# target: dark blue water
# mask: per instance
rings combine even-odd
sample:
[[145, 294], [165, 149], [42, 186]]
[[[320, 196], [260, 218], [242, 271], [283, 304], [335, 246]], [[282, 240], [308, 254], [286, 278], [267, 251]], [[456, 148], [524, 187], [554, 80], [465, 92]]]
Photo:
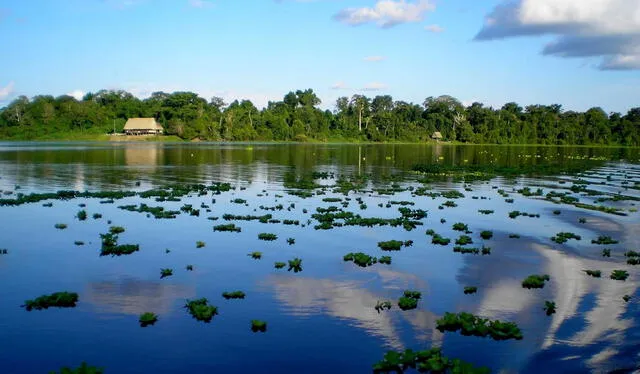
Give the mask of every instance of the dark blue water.
[[[638, 268], [626, 264], [625, 249], [639, 249], [640, 222], [634, 199], [606, 203], [623, 209], [628, 216], [619, 216], [551, 203], [539, 197], [525, 197], [512, 191], [523, 186], [543, 186], [545, 193], [561, 186], [569, 188], [577, 177], [557, 174], [533, 178], [497, 178], [465, 184], [453, 178], [428, 183], [434, 192], [456, 190], [465, 194], [454, 208], [437, 208], [448, 199], [413, 195], [408, 191], [386, 196], [373, 190], [393, 184], [420, 186], [419, 177], [409, 172], [410, 165], [425, 160], [462, 163], [492, 150], [510, 160], [537, 154], [536, 149], [496, 147], [440, 151], [426, 147], [410, 149], [385, 146], [311, 146], [305, 147], [246, 145], [61, 145], [5, 144], [0, 147], [0, 186], [6, 199], [21, 193], [64, 190], [144, 190], [174, 182], [230, 182], [236, 189], [217, 195], [183, 197], [180, 202], [162, 202], [134, 197], [102, 205], [99, 199], [55, 200], [50, 208], [39, 203], [0, 207], [0, 247], [10, 251], [0, 258], [0, 373], [44, 373], [85, 362], [105, 368], [106, 373], [209, 373], [213, 372], [300, 373], [368, 373], [387, 350], [422, 349], [441, 345], [446, 355], [506, 373], [569, 373], [631, 371], [640, 363]], [[341, 204], [321, 201], [326, 197], [346, 197], [327, 189], [326, 194], [305, 199], [289, 194], [282, 182], [292, 175], [306, 175], [314, 171], [329, 171], [336, 175], [368, 177], [364, 191], [349, 193], [350, 203], [346, 210], [368, 217], [398, 218], [398, 206], [384, 207], [391, 200], [408, 200], [429, 213], [423, 225], [409, 232], [400, 227], [340, 227], [329, 230], [313, 230], [315, 208]], [[568, 162], [581, 154], [587, 158], [582, 178], [595, 183], [614, 173], [608, 184], [588, 186], [601, 191], [639, 197], [640, 166], [631, 161], [621, 162], [611, 155], [595, 157], [589, 148], [564, 156]], [[436, 331], [434, 322], [446, 312], [461, 311], [518, 323], [525, 339], [499, 341]], [[21, 306], [26, 299], [63, 290], [79, 293], [78, 307], [27, 312]], [[197, 217], [182, 213], [175, 219], [157, 220], [142, 213], [123, 211], [117, 206], [142, 203], [178, 211], [183, 204], [211, 206]], [[140, 244], [140, 251], [125, 257], [100, 257], [100, 237], [113, 225], [126, 227], [118, 242]], [[228, 222], [221, 218], [224, 213], [261, 215], [269, 213], [276, 219], [298, 219], [306, 227], [233, 220], [242, 233], [214, 232], [212, 226]], [[454, 222], [468, 223], [475, 246], [491, 246], [489, 256], [453, 254], [453, 242], [461, 234], [451, 228]], [[424, 294], [415, 311], [374, 311], [377, 300], [397, 301], [405, 289], [419, 290]], [[197, 322], [184, 309], [185, 300], [205, 297], [220, 310], [210, 323]], [[375, 256], [392, 255], [392, 264], [362, 268], [341, 259], [346, 253], [361, 251]], [[613, 257], [605, 259], [590, 241], [603, 233], [621, 241], [611, 247]], [[524, 290], [519, 283], [529, 274], [549, 274], [552, 280], [541, 290]], [[382, 252], [377, 246], [379, 240], [414, 240], [414, 245], [397, 252]], [[303, 272], [273, 269], [275, 261], [303, 258]], [[562, 230], [582, 235], [583, 240], [557, 244], [548, 239]], [[453, 240], [449, 246], [434, 246], [424, 230], [431, 229]], [[153, 326], [140, 328], [137, 317], [144, 312], [155, 312], [160, 320]], [[608, 279], [612, 269], [627, 269], [631, 276], [624, 282]], [[268, 321], [267, 333], [253, 333], [250, 328], [251, 319]], [[224, 300], [222, 292], [244, 290], [245, 300]], [[545, 299], [557, 302], [557, 313], [548, 317], [542, 309]], [[512, 210], [541, 214], [541, 218], [507, 217]], [[279, 239], [271, 242], [257, 240], [260, 232], [276, 233]], [[602, 279], [587, 277], [583, 269], [602, 269]], [[481, 230], [493, 230], [494, 238], [485, 241], [478, 236]], [[173, 268], [174, 276], [160, 279], [160, 268]], [[478, 294], [463, 295], [463, 286], [478, 286]], [[505, 189], [515, 201], [509, 204], [496, 190]], [[90, 215], [85, 222], [74, 217], [81, 208]], [[286, 209], [273, 212], [258, 208], [279, 204]], [[264, 252], [259, 261], [247, 255], [254, 251]], [[56, 222], [69, 224], [65, 231], [54, 228]], [[248, 206], [230, 202], [237, 198], [247, 199]], [[495, 214], [480, 215], [478, 209], [493, 209]], [[593, 202], [596, 197], [578, 195], [583, 202]], [[359, 209], [358, 196], [367, 204], [366, 210]], [[336, 183], [332, 178], [316, 182], [329, 185]], [[196, 248], [196, 241], [206, 241], [205, 248]], [[625, 294], [634, 297], [627, 303], [621, 299]], [[287, 245], [286, 238], [295, 238], [295, 245]], [[92, 219], [93, 212], [103, 214], [101, 219]], [[508, 238], [516, 232], [521, 239]]]

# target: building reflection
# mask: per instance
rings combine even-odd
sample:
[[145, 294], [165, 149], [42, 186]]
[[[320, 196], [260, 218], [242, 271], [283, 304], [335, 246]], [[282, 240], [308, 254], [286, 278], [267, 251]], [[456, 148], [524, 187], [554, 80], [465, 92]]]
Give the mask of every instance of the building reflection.
[[161, 163], [163, 158], [164, 148], [163, 144], [154, 143], [141, 145], [131, 145], [124, 147], [125, 160], [125, 164], [129, 166], [143, 166], [154, 167]]

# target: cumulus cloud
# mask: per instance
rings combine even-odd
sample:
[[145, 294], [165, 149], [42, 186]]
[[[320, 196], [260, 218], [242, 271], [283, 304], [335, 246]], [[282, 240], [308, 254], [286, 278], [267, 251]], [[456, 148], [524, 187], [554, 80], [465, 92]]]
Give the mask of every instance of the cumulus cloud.
[[484, 26], [476, 36], [475, 40], [492, 40], [520, 36], [551, 35], [557, 37], [541, 50], [544, 55], [569, 58], [579, 58], [598, 57], [602, 59], [599, 68], [605, 70], [621, 69], [619, 70], [640, 69], [640, 0], [517, 0], [500, 4], [486, 17]]
[[339, 81], [337, 82], [331, 86], [331, 89], [337, 90], [344, 89], [348, 89], [348, 87], [345, 82], [341, 81]]
[[364, 61], [371, 62], [377, 62], [385, 60], [387, 58], [384, 56], [368, 56], [364, 58]]
[[387, 85], [383, 83], [377, 82], [371, 82], [363, 87], [362, 90], [363, 91], [377, 91], [382, 90], [387, 88]]
[[413, 23], [422, 21], [426, 12], [435, 10], [435, 6], [431, 0], [418, 0], [414, 2], [405, 0], [378, 0], [374, 7], [347, 8], [342, 10], [335, 15], [334, 19], [345, 24], [355, 26], [367, 23], [375, 23], [377, 26], [385, 28], [392, 27], [404, 23]]
[[424, 29], [430, 32], [435, 33], [440, 33], [444, 31], [444, 28], [436, 24], [432, 24], [424, 27]]
[[14, 92], [14, 82], [9, 82], [6, 86], [2, 87], [0, 87], [0, 101], [3, 101], [9, 98]]
[[81, 90], [77, 89], [78, 90], [74, 90], [66, 94], [69, 96], [73, 97], [77, 100], [82, 100], [85, 95], [85, 92]]

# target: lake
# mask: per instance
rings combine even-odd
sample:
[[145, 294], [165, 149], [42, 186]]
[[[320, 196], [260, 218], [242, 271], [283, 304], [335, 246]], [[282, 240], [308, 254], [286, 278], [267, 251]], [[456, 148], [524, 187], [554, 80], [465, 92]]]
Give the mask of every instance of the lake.
[[[640, 280], [631, 250], [639, 250], [640, 149], [616, 148], [508, 146], [283, 144], [153, 143], [6, 143], [0, 143], [0, 248], [8, 251], [0, 256], [0, 371], [7, 374], [45, 373], [86, 363], [104, 368], [106, 373], [200, 373], [223, 372], [274, 373], [369, 373], [388, 351], [441, 347], [444, 355], [504, 373], [536, 373], [633, 372], [640, 361]], [[447, 313], [467, 312], [492, 320], [517, 323], [524, 339], [497, 340], [436, 329], [437, 321]], [[60, 291], [76, 292], [79, 297], [76, 307], [26, 311], [25, 300]], [[117, 235], [118, 244], [139, 244], [139, 250], [120, 256], [100, 256], [105, 246], [101, 237], [114, 225], [125, 229]], [[219, 312], [209, 323], [192, 318], [184, 304], [203, 297]], [[392, 264], [346, 262], [345, 255], [359, 252], [378, 258], [390, 255]], [[422, 292], [416, 309], [401, 310], [397, 304], [405, 289]], [[543, 289], [526, 289], [520, 283], [531, 274], [550, 275]], [[137, 319], [145, 311], [157, 314], [157, 323], [143, 328]], [[382, 251], [378, 243], [397, 240], [401, 250]], [[244, 291], [245, 299], [224, 299], [222, 292]], [[266, 321], [266, 332], [252, 331], [251, 320]], [[614, 269], [629, 272], [626, 281], [609, 278]], [[232, 224], [241, 231], [214, 231], [213, 226]], [[546, 314], [545, 301], [555, 301], [556, 313]], [[377, 302], [390, 301], [390, 310], [375, 310]], [[287, 266], [295, 257], [302, 260], [301, 270]], [[259, 233], [276, 234], [276, 240], [259, 240]], [[589, 276], [584, 270], [601, 270], [601, 278]], [[446, 245], [433, 244], [437, 237], [452, 240]], [[455, 245], [466, 234], [473, 243]], [[610, 236], [609, 244], [599, 244], [599, 236]], [[171, 269], [173, 275], [161, 278], [161, 269]], [[477, 292], [464, 294], [464, 287], [477, 287]], [[453, 229], [456, 223], [468, 225], [462, 231]], [[274, 262], [286, 263], [282, 269], [275, 269]], [[107, 192], [127, 191], [122, 197]], [[573, 233], [577, 239], [557, 234]]]

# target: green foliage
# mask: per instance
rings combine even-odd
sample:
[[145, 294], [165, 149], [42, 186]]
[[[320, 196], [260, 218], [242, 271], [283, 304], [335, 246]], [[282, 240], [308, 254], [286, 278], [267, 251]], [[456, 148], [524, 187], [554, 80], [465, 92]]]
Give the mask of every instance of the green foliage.
[[390, 265], [392, 261], [392, 260], [391, 256], [381, 256], [378, 260], [379, 263], [384, 264]]
[[417, 307], [418, 301], [421, 297], [421, 293], [419, 291], [415, 291], [405, 290], [403, 296], [398, 299], [398, 305], [402, 311], [414, 309]]
[[629, 274], [627, 271], [623, 270], [613, 270], [610, 276], [610, 278], [616, 280], [620, 280], [624, 281], [628, 278]]
[[[99, 367], [89, 366], [86, 362], [82, 362], [80, 367], [75, 369], [67, 367], [60, 368], [60, 374], [104, 374], [104, 369]], [[57, 372], [53, 371], [49, 374], [58, 374]]]
[[259, 240], [270, 241], [274, 241], [277, 239], [277, 235], [272, 233], [260, 233], [258, 234], [258, 238]]
[[141, 326], [142, 327], [146, 327], [150, 325], [152, 325], [156, 323], [159, 317], [155, 314], [150, 312], [146, 312], [142, 314], [141, 314], [139, 318], [139, 322]]
[[492, 238], [493, 236], [493, 232], [488, 230], [485, 230], [480, 233], [481, 238], [487, 240]]
[[601, 271], [599, 270], [584, 270], [584, 272], [588, 275], [596, 278], [600, 278], [601, 276]]
[[83, 221], [87, 219], [87, 214], [86, 210], [80, 210], [76, 215], [77, 218], [81, 221]]
[[549, 281], [550, 279], [549, 275], [531, 275], [526, 278], [526, 279], [522, 281], [522, 287], [525, 288], [529, 289], [536, 288], [543, 288], [545, 284], [545, 281]]
[[211, 321], [213, 317], [218, 314], [218, 309], [214, 306], [209, 304], [207, 298], [202, 298], [194, 300], [187, 300], [187, 304], [185, 306], [188, 310], [192, 317], [199, 321], [202, 321], [207, 323]]
[[30, 311], [34, 309], [38, 310], [47, 309], [50, 307], [54, 307], [65, 308], [75, 307], [78, 300], [78, 293], [69, 292], [63, 291], [65, 292], [58, 292], [48, 295], [44, 295], [32, 300], [26, 300], [24, 306], [27, 311]]
[[399, 251], [404, 244], [404, 242], [396, 240], [392, 240], [388, 241], [378, 242], [378, 247], [384, 251]]
[[556, 306], [555, 302], [549, 301], [545, 301], [545, 304], [543, 308], [548, 316], [555, 313], [556, 311]]
[[285, 267], [286, 265], [286, 263], [282, 262], [276, 262], [275, 261], [274, 266], [276, 269], [281, 269]]
[[379, 313], [384, 310], [388, 310], [392, 308], [392, 303], [389, 301], [377, 301], [377, 302], [374, 308]]
[[296, 257], [292, 260], [289, 260], [288, 262], [289, 268], [288, 266], [288, 271], [289, 271], [293, 270], [295, 274], [302, 271], [302, 259]]
[[173, 270], [168, 268], [164, 268], [166, 269], [161, 269], [161, 278], [163, 278], [168, 277], [173, 275]]
[[213, 227], [213, 231], [228, 232], [241, 232], [241, 228], [236, 226], [235, 224], [220, 224], [222, 225], [217, 225]]
[[257, 320], [251, 320], [251, 330], [254, 332], [266, 332], [267, 328], [267, 324], [265, 321]]
[[488, 368], [482, 367], [477, 368], [470, 364], [458, 359], [450, 359], [442, 355], [441, 348], [432, 348], [428, 350], [416, 351], [408, 349], [403, 352], [389, 351], [384, 355], [383, 360], [373, 365], [373, 371], [375, 374], [382, 373], [392, 373], [390, 372], [402, 373], [410, 369], [415, 369], [422, 373], [448, 373], [457, 374], [461, 373], [468, 374], [488, 374], [491, 372]]
[[559, 244], [562, 244], [566, 242], [570, 239], [581, 240], [581, 236], [578, 235], [570, 232], [559, 232], [559, 233], [552, 237], [551, 236], [551, 240]]
[[126, 244], [120, 245], [118, 243], [118, 235], [117, 235], [110, 232], [105, 234], [100, 234], [101, 239], [102, 243], [100, 256], [108, 256], [106, 255], [117, 256], [128, 255], [140, 250], [139, 249], [139, 245]]
[[221, 295], [226, 299], [244, 299], [246, 295], [245, 294], [244, 292], [240, 291], [234, 291], [232, 292], [225, 292]]
[[467, 286], [465, 287], [464, 288], [464, 294], [473, 294], [477, 292], [477, 287], [473, 286]]
[[262, 257], [262, 252], [254, 251], [256, 252], [249, 253], [248, 256], [252, 257], [254, 259], [261, 259]]
[[523, 337], [522, 332], [516, 324], [512, 322], [502, 322], [498, 320], [492, 321], [474, 315], [469, 313], [463, 312], [457, 314], [446, 312], [444, 316], [436, 321], [436, 327], [440, 332], [451, 331], [453, 332], [461, 330], [462, 335], [484, 337], [489, 336], [496, 340], [503, 340], [512, 339], [521, 340]]
[[116, 226], [111, 226], [109, 230], [110, 233], [115, 234], [119, 234], [125, 232], [125, 231], [124, 227]]
[[461, 235], [455, 242], [456, 245], [465, 245], [472, 244], [473, 242], [472, 238], [470, 236], [466, 235]]
[[202, 241], [197, 241], [196, 244], [196, 248], [202, 248], [206, 246], [206, 243]]
[[591, 241], [592, 244], [607, 245], [612, 244], [616, 244], [619, 242], [618, 241], [613, 239], [609, 236], [600, 235], [597, 239]]
[[61, 230], [66, 229], [68, 226], [66, 224], [60, 223], [58, 223], [54, 225], [55, 228]]
[[343, 258], [344, 261], [351, 261], [361, 267], [368, 267], [378, 262], [377, 258], [366, 254], [361, 252], [351, 253], [346, 254]]
[[467, 230], [468, 232], [468, 226], [465, 224], [460, 222], [453, 224], [453, 230], [466, 232]]

